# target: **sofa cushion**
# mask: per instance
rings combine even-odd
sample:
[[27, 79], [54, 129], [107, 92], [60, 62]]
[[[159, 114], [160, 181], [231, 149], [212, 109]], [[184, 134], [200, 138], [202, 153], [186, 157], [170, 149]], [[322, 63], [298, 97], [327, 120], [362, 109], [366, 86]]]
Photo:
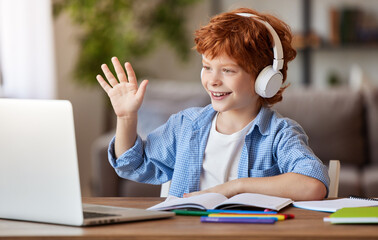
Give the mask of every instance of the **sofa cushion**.
[[350, 89], [338, 88], [337, 89], [317, 90], [312, 89], [288, 90], [284, 92], [283, 101], [277, 104], [273, 107], [284, 116], [288, 117], [298, 122], [304, 129], [309, 137], [309, 143], [315, 154], [325, 163], [332, 159], [337, 159], [341, 161], [341, 164], [346, 163], [356, 165], [362, 165], [366, 160], [366, 142], [365, 138], [363, 102], [361, 93]]

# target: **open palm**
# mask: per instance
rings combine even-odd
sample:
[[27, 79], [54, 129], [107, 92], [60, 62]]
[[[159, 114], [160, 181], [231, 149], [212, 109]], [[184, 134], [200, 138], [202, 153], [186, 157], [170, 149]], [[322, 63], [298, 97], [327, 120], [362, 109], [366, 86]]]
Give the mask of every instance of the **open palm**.
[[117, 117], [126, 117], [137, 114], [137, 110], [138, 111], [142, 103], [148, 81], [146, 80], [143, 81], [138, 88], [138, 85], [135, 73], [130, 63], [125, 63], [126, 74], [119, 61], [116, 57], [112, 57], [112, 62], [116, 72], [117, 78], [115, 78], [105, 63], [101, 67], [106, 78], [107, 82], [101, 75], [97, 75], [96, 79], [108, 95], [111, 101], [114, 110]]

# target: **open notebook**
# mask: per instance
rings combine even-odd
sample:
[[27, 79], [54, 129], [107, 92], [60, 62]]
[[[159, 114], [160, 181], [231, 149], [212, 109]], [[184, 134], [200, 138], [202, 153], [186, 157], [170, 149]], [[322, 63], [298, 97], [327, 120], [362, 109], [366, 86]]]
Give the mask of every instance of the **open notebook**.
[[170, 196], [163, 202], [151, 207], [148, 209], [155, 210], [162, 210], [185, 209], [196, 209], [200, 210], [213, 209], [230, 209], [251, 208], [255, 208], [270, 209], [278, 211], [287, 206], [293, 202], [291, 199], [272, 196], [260, 194], [250, 193], [244, 193], [236, 195], [230, 198], [228, 198], [218, 193], [206, 193], [203, 194], [186, 198], [179, 198]]

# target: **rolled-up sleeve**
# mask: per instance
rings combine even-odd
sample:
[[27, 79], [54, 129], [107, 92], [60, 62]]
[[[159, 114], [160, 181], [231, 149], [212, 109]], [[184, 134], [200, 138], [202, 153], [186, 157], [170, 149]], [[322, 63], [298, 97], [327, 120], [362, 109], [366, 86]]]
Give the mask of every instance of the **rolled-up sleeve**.
[[175, 149], [174, 145], [175, 141], [175, 127], [177, 124], [176, 117], [173, 116], [163, 125], [152, 132], [148, 135], [146, 141], [143, 141], [140, 136], [137, 136], [134, 146], [125, 152], [116, 159], [114, 148], [115, 136], [110, 142], [108, 150], [108, 158], [111, 165], [119, 176], [123, 178], [129, 179], [134, 181], [152, 184], [161, 184], [170, 180], [172, 176], [175, 160]]
[[[113, 168], [117, 169], [121, 169], [124, 171], [132, 170], [138, 167], [143, 161], [143, 142], [142, 140], [138, 135], [136, 140], [134, 146], [125, 152], [117, 159], [115, 155], [114, 145], [115, 141], [115, 137], [114, 136], [109, 145], [108, 152], [108, 158], [110, 163]], [[130, 159], [134, 159], [131, 162]]]
[[329, 180], [328, 169], [322, 162], [314, 153], [311, 149], [308, 144], [308, 138], [301, 126], [294, 121], [290, 120], [286, 120], [290, 123], [283, 127], [279, 132], [279, 137], [275, 140], [277, 140], [277, 147], [276, 151], [278, 162], [282, 172], [291, 172], [300, 174], [311, 177], [317, 179], [323, 183], [326, 187], [328, 193]]

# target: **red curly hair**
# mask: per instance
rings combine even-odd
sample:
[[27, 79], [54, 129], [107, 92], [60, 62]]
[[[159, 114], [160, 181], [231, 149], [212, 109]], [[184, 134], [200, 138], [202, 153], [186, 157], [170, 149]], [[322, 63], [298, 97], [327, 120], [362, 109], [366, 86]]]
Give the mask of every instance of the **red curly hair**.
[[[244, 17], [235, 14], [237, 13], [248, 13], [256, 15], [261, 19], [269, 23], [275, 30], [280, 38], [283, 50], [284, 60], [283, 68], [280, 70], [283, 75], [283, 82], [285, 82], [287, 77], [288, 62], [292, 60], [296, 57], [296, 50], [291, 46], [292, 38], [292, 34], [289, 26], [285, 23], [272, 15], [260, 13], [251, 9], [245, 8], [240, 8], [229, 12], [223, 13], [216, 16], [211, 19], [208, 25], [202, 27], [195, 32], [195, 49], [201, 54], [203, 54], [212, 59], [225, 53], [236, 61], [236, 63], [246, 71], [256, 77], [261, 70], [267, 66], [272, 64], [274, 57], [272, 46], [273, 46], [271, 34], [264, 24], [256, 20], [252, 17]], [[287, 86], [280, 88], [277, 94], [270, 98], [264, 98], [260, 97], [261, 104], [269, 107], [282, 100], [282, 94]]]

